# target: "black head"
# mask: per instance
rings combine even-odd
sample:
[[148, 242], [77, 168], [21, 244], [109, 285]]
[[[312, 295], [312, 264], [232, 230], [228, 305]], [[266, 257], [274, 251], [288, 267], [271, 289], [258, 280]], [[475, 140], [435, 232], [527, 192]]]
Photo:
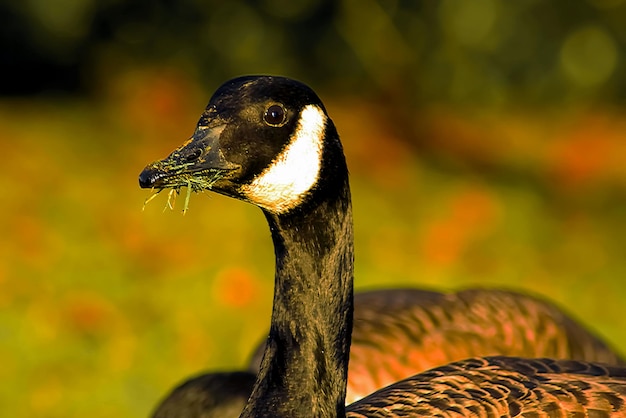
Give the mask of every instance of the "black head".
[[283, 213], [301, 204], [318, 187], [322, 172], [331, 175], [328, 171], [346, 164], [330, 164], [323, 162], [328, 153], [339, 154], [339, 160], [343, 162], [343, 155], [336, 131], [320, 99], [308, 86], [289, 78], [270, 76], [245, 76], [228, 81], [215, 92], [200, 119], [192, 137], [166, 158], [148, 165], [139, 176], [140, 187], [158, 189], [179, 189], [184, 185], [195, 191], [208, 189], [251, 202], [270, 212]]

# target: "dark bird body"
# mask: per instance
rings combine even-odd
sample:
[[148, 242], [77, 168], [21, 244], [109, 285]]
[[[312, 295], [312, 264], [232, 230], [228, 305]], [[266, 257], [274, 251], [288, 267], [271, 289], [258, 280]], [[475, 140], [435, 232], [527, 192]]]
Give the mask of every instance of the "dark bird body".
[[[460, 411], [473, 411], [474, 416], [575, 416], [623, 415], [626, 396], [626, 373], [624, 369], [583, 362], [508, 358], [481, 358], [455, 363], [407, 378], [345, 408], [347, 374], [353, 318], [353, 238], [351, 204], [347, 170], [339, 137], [321, 102], [312, 90], [298, 82], [280, 77], [244, 77], [227, 82], [214, 94], [191, 139], [164, 160], [149, 165], [140, 175], [140, 185], [159, 190], [186, 186], [197, 192], [205, 188], [255, 204], [263, 210], [270, 228], [276, 256], [275, 290], [271, 327], [259, 373], [242, 417], [319, 417], [350, 416], [449, 416]], [[419, 360], [403, 352], [389, 363], [391, 368]], [[425, 313], [434, 326], [453, 314], [442, 308], [438, 316]], [[505, 324], [501, 330], [505, 340], [520, 334]], [[369, 343], [373, 348], [386, 346], [383, 328], [380, 341]], [[458, 339], [467, 340], [466, 331], [460, 331]], [[408, 331], [403, 339], [414, 339]]]
[[173, 390], [154, 412], [153, 418], [218, 418], [237, 417], [243, 409], [249, 396], [256, 378], [255, 373], [243, 372], [223, 372], [207, 374], [191, 378]]

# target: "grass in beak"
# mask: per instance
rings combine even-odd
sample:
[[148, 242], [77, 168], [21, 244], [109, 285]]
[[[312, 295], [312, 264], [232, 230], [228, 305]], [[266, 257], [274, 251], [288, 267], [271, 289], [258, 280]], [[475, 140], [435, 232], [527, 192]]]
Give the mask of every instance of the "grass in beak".
[[175, 206], [176, 200], [176, 198], [179, 192], [178, 189], [171, 189], [168, 194], [167, 203], [164, 209], [164, 211], [169, 207], [170, 210], [173, 210]]
[[167, 200], [164, 211], [167, 209], [174, 210], [177, 196], [180, 194], [180, 189], [185, 186], [187, 190], [186, 193], [182, 213], [185, 215], [189, 207], [189, 203], [192, 192], [198, 193], [206, 190], [210, 190], [213, 185], [220, 177], [221, 173], [220, 172], [216, 172], [207, 178], [201, 177], [195, 177], [190, 174], [184, 174], [179, 177], [176, 182], [168, 186], [156, 188], [152, 188], [150, 194], [145, 200], [143, 204], [142, 211], [145, 210], [146, 205], [150, 202], [162, 191], [166, 189], [169, 189]]
[[187, 192], [184, 204], [183, 211], [183, 215], [186, 214], [187, 209], [188, 209], [190, 197], [192, 190], [191, 183], [188, 179], [187, 188]]
[[142, 208], [142, 211], [144, 211], [147, 204], [155, 198], [163, 189], [158, 189], [152, 188], [150, 193], [151, 193], [144, 201]]

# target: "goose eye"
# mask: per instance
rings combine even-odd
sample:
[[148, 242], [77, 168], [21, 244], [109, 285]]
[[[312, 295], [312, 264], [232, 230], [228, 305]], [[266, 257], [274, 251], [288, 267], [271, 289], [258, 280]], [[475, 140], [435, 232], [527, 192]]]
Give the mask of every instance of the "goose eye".
[[286, 113], [284, 109], [281, 105], [272, 105], [264, 112], [264, 120], [268, 125], [278, 127], [276, 126], [280, 126], [285, 123], [286, 117]]

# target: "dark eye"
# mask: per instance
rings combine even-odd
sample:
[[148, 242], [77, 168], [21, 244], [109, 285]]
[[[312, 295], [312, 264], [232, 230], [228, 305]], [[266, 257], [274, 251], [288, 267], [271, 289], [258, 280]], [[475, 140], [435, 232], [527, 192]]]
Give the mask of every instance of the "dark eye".
[[270, 106], [264, 113], [264, 120], [268, 125], [273, 126], [281, 126], [285, 121], [286, 117], [286, 113], [283, 107], [280, 105], [275, 104]]

